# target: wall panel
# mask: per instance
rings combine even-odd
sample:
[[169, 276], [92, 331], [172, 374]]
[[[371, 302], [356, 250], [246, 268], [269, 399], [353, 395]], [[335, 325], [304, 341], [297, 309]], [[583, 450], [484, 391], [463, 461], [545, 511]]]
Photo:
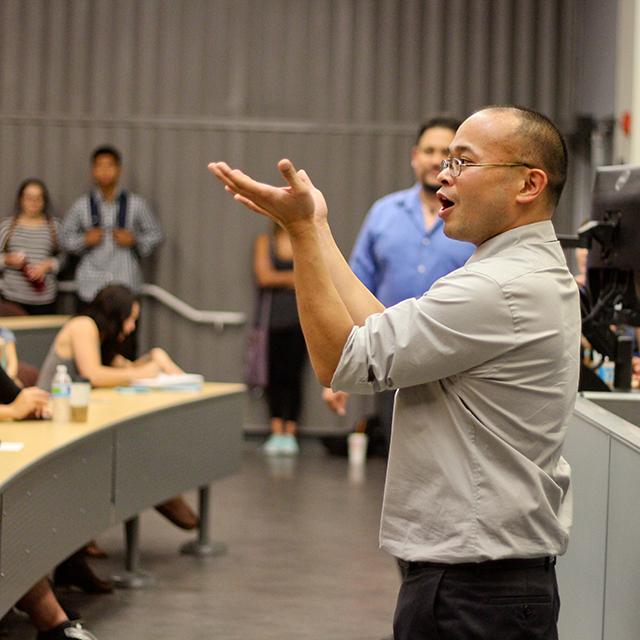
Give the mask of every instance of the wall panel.
[[[147, 197], [160, 217], [167, 239], [146, 268], [149, 278], [197, 307], [251, 311], [253, 295], [250, 254], [254, 236], [267, 225], [239, 209], [218, 187], [205, 169], [209, 160], [226, 159], [270, 180], [277, 179], [275, 161], [286, 154], [307, 168], [328, 196], [339, 246], [349, 252], [365, 211], [376, 197], [410, 184], [409, 152], [417, 123], [431, 113], [445, 110], [462, 116], [484, 104], [514, 100], [544, 109], [569, 131], [574, 113], [572, 82], [576, 51], [574, 40], [576, 0], [116, 0], [2, 0], [0, 7], [0, 209], [8, 215], [18, 181], [33, 174], [48, 182], [58, 211], [62, 214], [89, 183], [88, 156], [95, 145], [111, 141], [124, 153], [124, 183]], [[230, 379], [239, 376], [242, 333], [205, 336], [206, 332], [150, 305], [154, 317], [145, 319], [145, 336], [169, 343], [179, 360], [213, 378]], [[313, 401], [308, 416], [312, 422], [328, 420]], [[562, 211], [557, 224], [562, 229], [572, 217]]]

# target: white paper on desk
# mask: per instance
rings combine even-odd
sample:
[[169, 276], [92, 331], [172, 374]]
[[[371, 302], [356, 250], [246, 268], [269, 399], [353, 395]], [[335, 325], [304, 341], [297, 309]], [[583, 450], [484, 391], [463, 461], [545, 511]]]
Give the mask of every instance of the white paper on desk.
[[21, 450], [24, 446], [24, 442], [11, 442], [5, 441], [0, 443], [0, 452], [16, 452]]
[[149, 378], [139, 379], [132, 382], [132, 386], [139, 387], [143, 387], [153, 389], [171, 389], [194, 388], [200, 388], [205, 380], [201, 374], [161, 374], [153, 378]]

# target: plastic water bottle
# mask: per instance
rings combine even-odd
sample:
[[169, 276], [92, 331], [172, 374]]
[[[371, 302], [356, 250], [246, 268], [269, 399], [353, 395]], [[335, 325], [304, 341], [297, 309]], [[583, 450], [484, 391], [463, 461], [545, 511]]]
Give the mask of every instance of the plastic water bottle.
[[51, 393], [52, 403], [52, 418], [55, 423], [67, 423], [70, 421], [71, 413], [70, 399], [71, 389], [71, 379], [67, 371], [66, 365], [57, 365], [56, 372], [52, 381]]

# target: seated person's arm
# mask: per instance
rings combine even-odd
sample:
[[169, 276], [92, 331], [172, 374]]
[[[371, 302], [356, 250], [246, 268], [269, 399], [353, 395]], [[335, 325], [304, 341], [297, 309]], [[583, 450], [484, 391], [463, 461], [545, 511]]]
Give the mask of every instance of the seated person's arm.
[[18, 373], [18, 360], [16, 346], [15, 342], [7, 342], [4, 347], [6, 360], [6, 365], [5, 370], [10, 378], [15, 381]]
[[11, 379], [4, 370], [0, 367], [0, 420], [4, 421], [9, 420], [18, 420], [26, 418], [32, 415], [36, 417], [42, 417], [45, 411], [49, 394], [42, 390], [35, 387], [21, 390]]
[[159, 364], [151, 360], [143, 364], [132, 363], [128, 366], [107, 366], [102, 364], [100, 350], [100, 340], [97, 327], [92, 319], [82, 316], [75, 319], [74, 324], [70, 329], [72, 351], [79, 374], [88, 379], [94, 387], [111, 387], [129, 383], [140, 378], [152, 377], [158, 374], [160, 370]]
[[172, 374], [182, 374], [184, 372], [169, 356], [162, 348], [154, 348], [133, 362], [121, 355], [117, 355], [112, 362], [111, 366], [116, 367], [137, 367], [151, 362], [155, 362], [163, 373]]

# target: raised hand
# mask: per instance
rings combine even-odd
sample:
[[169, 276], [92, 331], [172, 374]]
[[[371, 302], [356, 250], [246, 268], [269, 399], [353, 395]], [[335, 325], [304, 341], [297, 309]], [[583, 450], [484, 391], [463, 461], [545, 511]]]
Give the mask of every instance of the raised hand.
[[325, 220], [327, 215], [327, 207], [321, 192], [314, 186], [304, 170], [297, 171], [290, 160], [283, 159], [278, 164], [278, 169], [288, 184], [282, 188], [255, 181], [238, 169], [233, 170], [224, 162], [210, 163], [208, 169], [225, 185], [225, 189], [239, 202], [251, 210], [271, 218], [290, 231], [300, 224]]

